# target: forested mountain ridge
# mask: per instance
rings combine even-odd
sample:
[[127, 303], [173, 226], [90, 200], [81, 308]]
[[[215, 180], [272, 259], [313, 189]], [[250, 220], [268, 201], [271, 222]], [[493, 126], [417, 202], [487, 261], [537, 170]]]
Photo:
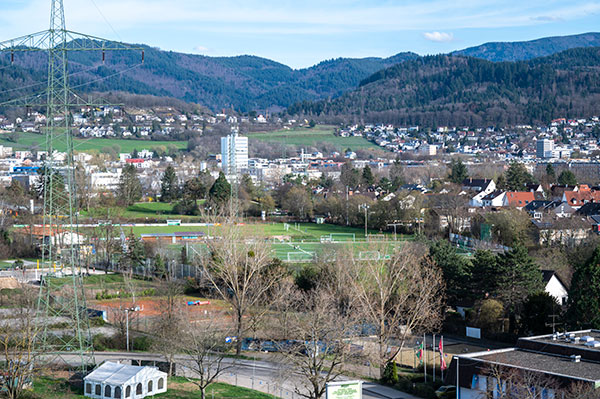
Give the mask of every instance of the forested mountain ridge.
[[520, 61], [547, 56], [573, 48], [596, 47], [600, 47], [600, 33], [591, 32], [576, 35], [548, 37], [529, 41], [511, 42], [490, 42], [477, 46], [454, 52], [451, 54], [456, 55], [470, 56], [496, 62], [507, 61]]
[[444, 125], [459, 126], [481, 126], [547, 122], [556, 117], [592, 116], [600, 113], [600, 48], [576, 48], [550, 56], [527, 61], [495, 63], [478, 58], [446, 55], [429, 56], [406, 62], [378, 72], [361, 82], [360, 87], [336, 99], [313, 102], [298, 103], [288, 109], [289, 114], [308, 115], [326, 120], [350, 119], [361, 121], [430, 126]]
[[[80, 92], [104, 92], [115, 91], [175, 98], [204, 105], [215, 110], [232, 107], [237, 110], [246, 111], [253, 109], [282, 108], [300, 100], [315, 100], [337, 96], [357, 86], [361, 80], [379, 70], [419, 56], [413, 53], [402, 53], [389, 58], [372, 58], [356, 59], [342, 58], [326, 61], [309, 68], [296, 70], [274, 61], [254, 56], [212, 57], [164, 51], [145, 46], [145, 61], [142, 65], [140, 52], [107, 52], [104, 64], [100, 52], [73, 52], [69, 54], [71, 79], [72, 84], [78, 86]], [[41, 83], [18, 94], [28, 94], [43, 89], [45, 70], [45, 55], [37, 53], [21, 53], [15, 56], [15, 64], [9, 67], [10, 55], [4, 53], [0, 67], [0, 97], [4, 100], [9, 99], [16, 92], [1, 93], [6, 90]]]

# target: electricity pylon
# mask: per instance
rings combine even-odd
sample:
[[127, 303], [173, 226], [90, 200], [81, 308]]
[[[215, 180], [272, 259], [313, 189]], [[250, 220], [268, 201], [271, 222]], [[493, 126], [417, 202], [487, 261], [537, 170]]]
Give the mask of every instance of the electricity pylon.
[[[70, 282], [63, 286], [51, 274], [43, 279], [38, 300], [38, 321], [42, 327], [36, 346], [36, 351], [51, 359], [62, 358], [66, 364], [65, 354], [76, 355], [78, 367], [83, 373], [89, 365], [94, 365], [93, 348], [81, 271], [80, 253], [84, 247], [77, 229], [75, 167], [73, 153], [73, 136], [70, 127], [70, 109], [77, 106], [101, 106], [102, 104], [83, 100], [70, 89], [68, 78], [68, 53], [72, 51], [102, 51], [102, 61], [105, 61], [105, 51], [124, 50], [141, 50], [143, 59], [143, 49], [67, 30], [65, 23], [63, 0], [51, 0], [50, 29], [44, 31], [1, 42], [0, 51], [11, 54], [12, 63], [17, 52], [46, 52], [48, 61], [48, 83], [46, 91], [23, 99], [6, 102], [1, 105], [46, 105], [46, 126], [45, 131], [46, 157], [42, 175], [44, 206], [42, 233], [42, 265], [54, 270], [58, 267], [70, 274]], [[67, 327], [54, 335], [48, 325], [59, 322]], [[66, 147], [66, 158], [58, 157], [54, 150], [60, 146]], [[45, 99], [45, 104], [38, 103]]]

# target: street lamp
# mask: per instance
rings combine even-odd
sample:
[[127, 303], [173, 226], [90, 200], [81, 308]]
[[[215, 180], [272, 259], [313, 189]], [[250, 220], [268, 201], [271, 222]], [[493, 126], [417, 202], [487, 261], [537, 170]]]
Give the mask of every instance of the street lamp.
[[369, 239], [368, 238], [368, 210], [370, 207], [369, 205], [365, 203], [366, 204], [361, 204], [358, 206], [359, 210], [364, 210], [365, 214], [365, 240]]
[[140, 308], [136, 306], [136, 307], [127, 308], [125, 309], [126, 319], [126, 349], [128, 353], [130, 349], [129, 330], [129, 311], [136, 312], [140, 310]]

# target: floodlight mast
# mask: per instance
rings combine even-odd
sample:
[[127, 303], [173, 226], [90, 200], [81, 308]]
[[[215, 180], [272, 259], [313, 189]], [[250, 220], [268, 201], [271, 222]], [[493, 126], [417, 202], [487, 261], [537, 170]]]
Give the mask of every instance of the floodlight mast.
[[[46, 52], [48, 57], [48, 84], [44, 95], [33, 95], [28, 98], [9, 101], [0, 105], [29, 105], [45, 97], [45, 102], [46, 110], [45, 145], [46, 154], [41, 176], [44, 202], [41, 251], [43, 267], [49, 269], [49, 275], [42, 279], [38, 303], [38, 320], [43, 327], [36, 342], [36, 352], [55, 359], [60, 357], [65, 363], [73, 365], [73, 361], [67, 361], [64, 355], [67, 351], [70, 357], [77, 356], [77, 368], [83, 372], [95, 362], [85, 295], [81, 271], [81, 251], [85, 248], [81, 237], [78, 233], [77, 208], [73, 136], [70, 126], [70, 108], [76, 106], [99, 106], [103, 104], [83, 100], [70, 89], [68, 78], [68, 51], [102, 51], [102, 61], [106, 51], [137, 50], [142, 51], [142, 63], [144, 58], [143, 49], [72, 31], [66, 29], [63, 0], [51, 0], [50, 26], [48, 30], [0, 42], [0, 52], [11, 52], [11, 62], [14, 62], [14, 54], [21, 52]], [[69, 320], [68, 333], [52, 334], [48, 326], [57, 317]], [[71, 282], [66, 285], [59, 285], [52, 274], [58, 267], [71, 275]], [[66, 148], [66, 158], [62, 159], [55, 153], [57, 148]]]

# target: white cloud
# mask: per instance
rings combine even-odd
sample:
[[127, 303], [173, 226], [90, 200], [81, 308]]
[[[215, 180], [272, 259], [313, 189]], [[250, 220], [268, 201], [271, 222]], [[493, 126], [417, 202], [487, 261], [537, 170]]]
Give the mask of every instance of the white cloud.
[[435, 32], [427, 32], [422, 35], [428, 40], [435, 42], [449, 42], [453, 41], [454, 37], [452, 33], [450, 33], [434, 31]]
[[202, 53], [208, 52], [209, 50], [208, 48], [200, 45], [197, 46], [193, 48], [195, 49], [193, 49], [195, 52]]

